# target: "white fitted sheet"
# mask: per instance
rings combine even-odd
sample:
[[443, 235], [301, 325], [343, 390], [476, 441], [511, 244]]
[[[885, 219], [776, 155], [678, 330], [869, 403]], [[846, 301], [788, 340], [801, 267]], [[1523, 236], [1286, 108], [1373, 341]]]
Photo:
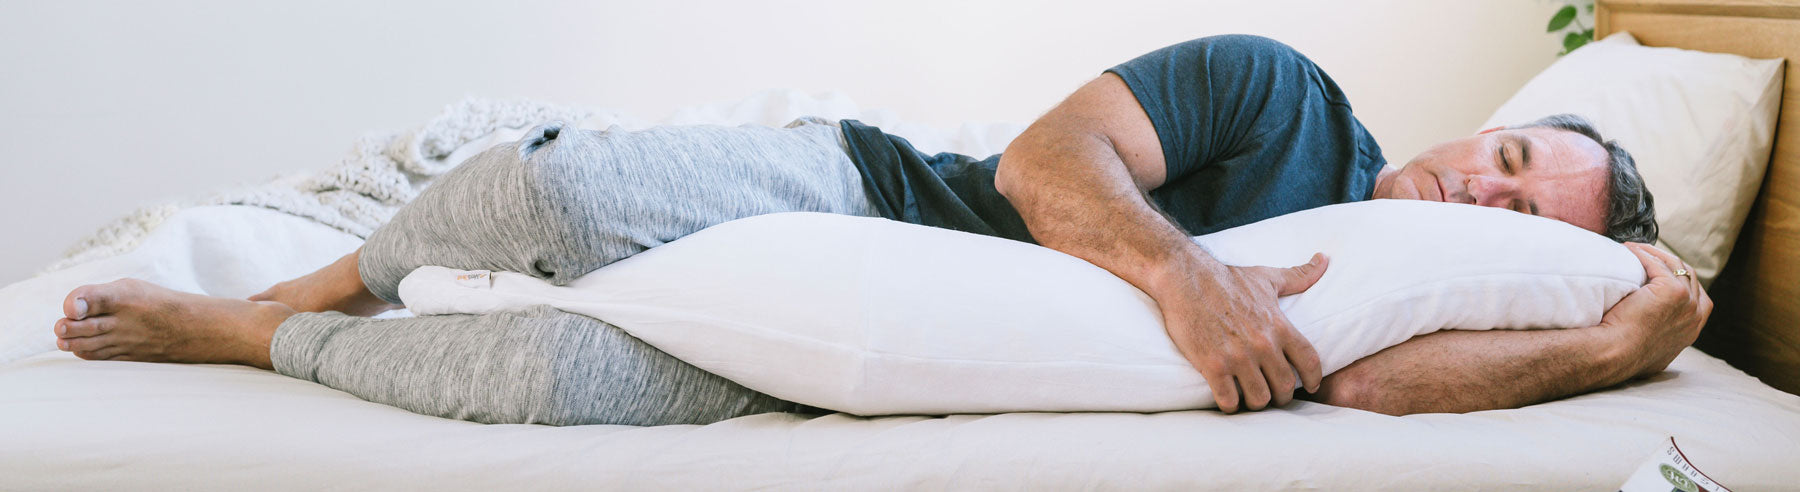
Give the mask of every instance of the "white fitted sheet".
[[1779, 392], [1691, 348], [1661, 377], [1608, 391], [1516, 410], [1394, 417], [1303, 402], [1281, 410], [1230, 416], [1213, 412], [960, 415], [863, 419], [838, 415], [810, 418], [768, 413], [708, 425], [667, 427], [486, 425], [422, 416], [360, 399], [316, 384], [246, 367], [83, 361], [57, 351], [31, 357], [0, 369], [0, 489], [309, 489], [322, 488], [493, 489], [1008, 488], [1436, 490], [1612, 490], [1669, 435], [1675, 435], [1690, 459], [1722, 484], [1739, 492], [1786, 489], [1800, 483], [1800, 397]]

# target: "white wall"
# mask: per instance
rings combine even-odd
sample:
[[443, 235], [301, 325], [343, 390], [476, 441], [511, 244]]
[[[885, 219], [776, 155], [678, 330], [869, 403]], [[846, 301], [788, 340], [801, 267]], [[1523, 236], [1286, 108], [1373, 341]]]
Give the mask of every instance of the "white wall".
[[0, 249], [0, 285], [24, 278], [89, 231], [141, 205], [199, 194], [226, 184], [260, 181], [280, 172], [329, 166], [363, 133], [416, 126], [463, 96], [520, 97], [623, 110], [652, 119], [689, 104], [737, 99], [764, 88], [844, 91], [866, 108], [891, 108], [906, 118], [947, 126], [965, 120], [1026, 122], [1108, 66], [1163, 45], [1209, 34], [1254, 33], [1278, 38], [1309, 54], [1341, 84], [1392, 162], [1403, 163], [1429, 143], [1467, 134], [1523, 82], [1553, 61], [1558, 39], [1541, 32], [1555, 5], [1541, 2], [1408, 0], [1246, 2], [1115, 0], [1101, 2], [925, 0], [863, 3], [840, 0], [536, 1], [93, 1], [39, 2], [0, 0]]

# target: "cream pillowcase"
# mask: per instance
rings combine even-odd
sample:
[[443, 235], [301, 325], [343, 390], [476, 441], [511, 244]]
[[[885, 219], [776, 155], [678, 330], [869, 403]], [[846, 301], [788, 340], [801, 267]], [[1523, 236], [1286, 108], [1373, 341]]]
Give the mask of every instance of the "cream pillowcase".
[[1701, 282], [1709, 284], [1725, 264], [1760, 185], [1769, 159], [1782, 82], [1782, 60], [1758, 60], [1735, 55], [1641, 46], [1629, 33], [1621, 32], [1572, 52], [1532, 79], [1495, 113], [1481, 128], [1522, 124], [1553, 114], [1572, 113], [1589, 118], [1605, 138], [1616, 140], [1630, 153], [1654, 198], [1663, 247], [1693, 266]]
[[[1213, 407], [1208, 385], [1168, 340], [1155, 302], [1132, 285], [1079, 258], [1027, 243], [881, 219], [807, 213], [786, 213], [747, 218], [716, 226], [604, 267], [561, 287], [522, 274], [421, 267], [403, 280], [399, 294], [415, 314], [483, 313], [545, 304], [610, 322], [680, 359], [759, 391], [796, 402], [860, 415], [979, 413], [1026, 411], [1164, 411]], [[1419, 334], [1438, 330], [1593, 326], [1607, 308], [1643, 283], [1644, 271], [1634, 255], [1617, 243], [1564, 223], [1493, 208], [1419, 201], [1377, 200], [1304, 211], [1196, 238], [1228, 265], [1293, 266], [1319, 251], [1331, 256], [1330, 268], [1311, 290], [1278, 301], [1291, 322], [1317, 347], [1326, 373]]]

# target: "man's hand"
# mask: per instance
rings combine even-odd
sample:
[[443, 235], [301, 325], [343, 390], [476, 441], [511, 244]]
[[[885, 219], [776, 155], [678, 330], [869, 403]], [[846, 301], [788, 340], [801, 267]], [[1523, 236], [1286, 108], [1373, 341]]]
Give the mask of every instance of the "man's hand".
[[[1647, 244], [1626, 243], [1627, 247], [1641, 260], [1647, 276], [1647, 283], [1623, 299], [1605, 314], [1599, 327], [1618, 337], [1618, 347], [1626, 351], [1625, 355], [1638, 378], [1662, 372], [1684, 348], [1694, 343], [1711, 312], [1713, 304], [1688, 266], [1675, 256]], [[1675, 275], [1676, 270], [1685, 271], [1686, 275]]]
[[1231, 268], [1216, 261], [1152, 203], [1147, 194], [1163, 184], [1168, 176], [1159, 136], [1149, 118], [1122, 79], [1109, 73], [1090, 82], [1034, 123], [1009, 144], [999, 161], [994, 186], [1016, 209], [1039, 244], [1087, 260], [1140, 288], [1159, 303], [1168, 333], [1181, 352], [1207, 379], [1221, 410], [1228, 412], [1283, 404], [1291, 399], [1297, 372], [1310, 391], [1319, 387], [1321, 367], [1315, 350], [1294, 330], [1277, 307], [1276, 297], [1306, 290], [1325, 270], [1323, 257], [1297, 268]]
[[1317, 391], [1321, 378], [1321, 364], [1315, 348], [1294, 328], [1277, 306], [1277, 297], [1301, 293], [1318, 281], [1325, 271], [1329, 260], [1322, 254], [1315, 254], [1308, 263], [1289, 268], [1259, 267], [1224, 267], [1227, 273], [1191, 279], [1185, 289], [1180, 286], [1161, 288], [1160, 304], [1168, 334], [1186, 359], [1205, 377], [1221, 410], [1231, 414], [1242, 408], [1259, 411], [1270, 404], [1284, 406], [1293, 396], [1297, 376], [1309, 393]]

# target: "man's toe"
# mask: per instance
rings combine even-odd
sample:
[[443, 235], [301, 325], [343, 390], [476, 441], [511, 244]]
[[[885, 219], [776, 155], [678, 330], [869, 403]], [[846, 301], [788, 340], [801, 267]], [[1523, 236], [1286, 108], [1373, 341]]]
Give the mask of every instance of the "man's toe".
[[73, 290], [66, 296], [63, 306], [65, 317], [72, 320], [80, 320], [95, 316], [114, 313], [123, 303], [123, 298], [140, 288], [140, 280], [126, 278], [107, 283], [84, 285]]
[[99, 316], [78, 320], [62, 319], [57, 322], [56, 331], [57, 336], [61, 338], [70, 338], [91, 337], [104, 334], [110, 331], [117, 319], [112, 316]]
[[73, 354], [80, 358], [87, 360], [119, 360], [126, 359], [128, 350], [123, 346], [118, 344], [99, 343], [101, 344], [94, 344], [81, 350], [72, 350]]
[[96, 336], [92, 337], [59, 338], [58, 344], [60, 348], [66, 351], [72, 352], [79, 356], [85, 353], [95, 353], [112, 345], [108, 337], [102, 336]]

